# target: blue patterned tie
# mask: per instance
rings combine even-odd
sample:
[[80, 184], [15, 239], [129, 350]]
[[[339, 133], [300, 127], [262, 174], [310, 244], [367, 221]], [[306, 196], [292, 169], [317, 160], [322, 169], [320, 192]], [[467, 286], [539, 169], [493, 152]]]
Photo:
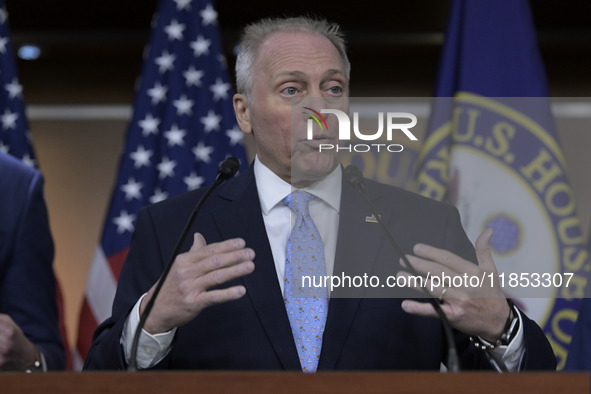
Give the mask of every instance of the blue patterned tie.
[[315, 372], [317, 368], [322, 346], [322, 341], [328, 308], [328, 296], [326, 287], [310, 287], [306, 281], [306, 288], [302, 288], [302, 275], [312, 278], [316, 277], [316, 284], [320, 283], [319, 279], [325, 277], [324, 247], [318, 230], [310, 216], [309, 209], [309, 201], [316, 197], [304, 191], [295, 191], [284, 199], [284, 203], [289, 206], [296, 216], [296, 220], [287, 244], [284, 280], [284, 300], [303, 372]]

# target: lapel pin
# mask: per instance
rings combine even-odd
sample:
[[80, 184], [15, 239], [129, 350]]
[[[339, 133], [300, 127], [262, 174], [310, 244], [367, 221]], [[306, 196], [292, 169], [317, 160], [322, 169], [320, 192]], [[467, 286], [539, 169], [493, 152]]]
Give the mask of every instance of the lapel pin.
[[[375, 215], [372, 214], [371, 216], [366, 216], [365, 218], [365, 222], [368, 223], [378, 223], [378, 221], [375, 216]], [[378, 216], [381, 218], [381, 215]]]

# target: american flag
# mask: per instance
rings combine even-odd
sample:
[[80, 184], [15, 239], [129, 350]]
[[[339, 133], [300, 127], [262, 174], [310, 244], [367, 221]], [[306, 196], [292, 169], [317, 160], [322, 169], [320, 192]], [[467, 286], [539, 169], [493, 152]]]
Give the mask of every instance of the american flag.
[[224, 61], [217, 22], [217, 14], [211, 0], [161, 0], [153, 24], [153, 29], [144, 64], [125, 147], [100, 243], [94, 255], [80, 317], [77, 348], [81, 362], [90, 348], [93, 333], [98, 324], [110, 315], [118, 277], [129, 247], [137, 211], [144, 206], [213, 182], [217, 174], [219, 163], [229, 155], [236, 156], [244, 167], [247, 163], [241, 132], [237, 126], [231, 101], [232, 92]]
[[13, 47], [11, 43], [8, 22], [8, 15], [5, 7], [4, 0], [0, 0], [0, 82], [1, 86], [0, 93], [0, 151], [10, 154], [20, 159], [26, 164], [32, 167], [36, 165], [35, 157], [30, 140], [29, 126], [25, 112], [25, 105], [23, 97], [23, 88], [19, 81]]
[[[25, 104], [23, 94], [23, 88], [19, 81], [12, 43], [11, 44], [7, 13], [4, 0], [0, 0], [0, 151], [12, 155], [31, 167], [38, 167], [30, 135], [29, 126], [25, 111]], [[67, 361], [66, 369], [71, 369], [72, 363], [71, 355], [68, 347], [67, 334], [64, 319], [64, 313], [61, 286], [56, 279], [56, 301], [58, 306], [60, 333], [65, 346]]]

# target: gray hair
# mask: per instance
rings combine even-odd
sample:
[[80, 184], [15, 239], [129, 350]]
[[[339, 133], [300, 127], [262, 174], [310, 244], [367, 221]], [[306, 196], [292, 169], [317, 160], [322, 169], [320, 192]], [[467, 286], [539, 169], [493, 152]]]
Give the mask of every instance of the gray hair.
[[235, 67], [237, 91], [251, 98], [252, 89], [254, 84], [253, 78], [254, 72], [253, 68], [256, 61], [259, 48], [266, 38], [272, 34], [279, 32], [307, 32], [319, 34], [325, 37], [334, 45], [343, 61], [345, 68], [345, 75], [348, 83], [351, 67], [346, 52], [346, 46], [344, 36], [338, 24], [330, 23], [325, 20], [319, 20], [306, 17], [295, 17], [293, 18], [274, 18], [264, 19], [246, 26], [243, 32], [239, 45], [239, 49]]

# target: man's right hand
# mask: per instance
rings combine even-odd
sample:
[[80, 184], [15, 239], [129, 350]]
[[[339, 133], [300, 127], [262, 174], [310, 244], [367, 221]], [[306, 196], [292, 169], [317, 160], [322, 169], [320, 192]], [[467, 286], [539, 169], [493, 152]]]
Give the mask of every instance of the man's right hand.
[[36, 359], [38, 351], [35, 346], [25, 335], [22, 330], [8, 314], [0, 314], [0, 371], [7, 370], [23, 370], [33, 365]]
[[[188, 252], [178, 255], [160, 291], [145, 325], [144, 329], [151, 334], [163, 333], [187, 323], [200, 313], [205, 308], [217, 304], [238, 299], [246, 293], [244, 286], [234, 286], [223, 289], [210, 289], [234, 279], [252, 273], [254, 269], [253, 261], [255, 254], [253, 250], [245, 247], [245, 241], [238, 238], [207, 245], [205, 240], [201, 234], [195, 233], [192, 247]], [[153, 294], [157, 284], [153, 285], [140, 305], [140, 315], [142, 314], [146, 304]]]

